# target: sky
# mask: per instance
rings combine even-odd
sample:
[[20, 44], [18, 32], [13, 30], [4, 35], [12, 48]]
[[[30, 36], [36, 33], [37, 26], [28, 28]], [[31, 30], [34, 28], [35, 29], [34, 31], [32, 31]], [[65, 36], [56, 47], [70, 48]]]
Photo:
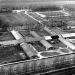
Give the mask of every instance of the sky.
[[15, 6], [19, 5], [17, 6], [21, 5], [32, 4], [38, 4], [36, 3], [41, 4], [41, 3], [48, 4], [67, 4], [65, 3], [70, 4], [75, 4], [75, 1], [74, 3], [75, 0], [4, 0], [0, 0], [0, 6], [5, 5], [10, 5], [10, 6], [14, 5], [12, 6], [17, 5]]

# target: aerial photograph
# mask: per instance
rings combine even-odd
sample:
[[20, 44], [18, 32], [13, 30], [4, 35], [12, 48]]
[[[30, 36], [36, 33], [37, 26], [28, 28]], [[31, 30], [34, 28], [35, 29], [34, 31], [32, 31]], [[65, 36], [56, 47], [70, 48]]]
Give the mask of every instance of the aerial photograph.
[[0, 0], [0, 75], [75, 75], [75, 0]]

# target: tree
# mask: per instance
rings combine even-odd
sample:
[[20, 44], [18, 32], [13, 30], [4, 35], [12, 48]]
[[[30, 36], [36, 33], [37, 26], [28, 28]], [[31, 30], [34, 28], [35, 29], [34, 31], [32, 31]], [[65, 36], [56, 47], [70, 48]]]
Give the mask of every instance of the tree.
[[1, 30], [0, 31], [3, 32], [7, 31], [7, 27], [9, 27], [9, 25], [6, 21], [5, 23], [1, 18], [0, 20], [0, 26]]

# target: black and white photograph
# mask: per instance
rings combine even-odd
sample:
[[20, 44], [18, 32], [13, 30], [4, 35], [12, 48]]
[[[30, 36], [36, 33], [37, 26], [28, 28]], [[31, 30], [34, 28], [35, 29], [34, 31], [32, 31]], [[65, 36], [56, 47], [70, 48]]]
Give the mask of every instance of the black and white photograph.
[[75, 0], [0, 0], [0, 75], [75, 75]]

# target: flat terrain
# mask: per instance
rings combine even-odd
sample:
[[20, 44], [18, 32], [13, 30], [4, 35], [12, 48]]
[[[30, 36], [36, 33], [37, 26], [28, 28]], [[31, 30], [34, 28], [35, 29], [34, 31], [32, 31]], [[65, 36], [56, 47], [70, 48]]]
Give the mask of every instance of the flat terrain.
[[[58, 36], [63, 33], [64, 35], [65, 33], [64, 31], [57, 27], [57, 29], [51, 28], [48, 27], [49, 26], [51, 25], [49, 24], [48, 26], [46, 25], [46, 24], [48, 21], [52, 22], [49, 20], [44, 24], [50, 29], [48, 30], [49, 32], [45, 31], [45, 28], [44, 29], [44, 30], [40, 30], [39, 28], [39, 31], [35, 30], [24, 31], [24, 30], [22, 31], [18, 30], [19, 34], [21, 34], [24, 39], [27, 37], [25, 36], [30, 37], [34, 37], [35, 39], [35, 36], [34, 35], [38, 35], [40, 36], [38, 37], [46, 37], [49, 39], [47, 40], [45, 39], [46, 42], [41, 43], [41, 41], [42, 41], [44, 40], [38, 41], [28, 42], [26, 43], [30, 45], [27, 47], [31, 46], [34, 50], [36, 50], [40, 56], [39, 58], [49, 57], [53, 57], [55, 58], [40, 60], [42, 59], [38, 60], [37, 59], [34, 63], [34, 60], [29, 63], [29, 60], [26, 64], [26, 61], [23, 65], [23, 63], [17, 66], [18, 65], [13, 66], [15, 67], [13, 68], [12, 67], [11, 65], [11, 70], [12, 72], [12, 69], [14, 69], [16, 73], [25, 72], [23, 73], [27, 72], [34, 73], [34, 71], [37, 72], [42, 72], [46, 70], [47, 71], [53, 70], [57, 70], [63, 68], [69, 67], [75, 65], [75, 53], [74, 55], [75, 46], [73, 46], [74, 44], [71, 45], [71, 46], [64, 43], [59, 39], [57, 38], [59, 37], [55, 36], [54, 35], [55, 32]], [[10, 22], [9, 23], [11, 26], [12, 24], [13, 23], [18, 23], [17, 26], [14, 24], [14, 26], [12, 27], [19, 26], [20, 23], [25, 23], [22, 25], [27, 26], [31, 28], [35, 27], [40, 28], [41, 24], [37, 23], [37, 20], [41, 21], [44, 20], [43, 18], [38, 15], [34, 12], [28, 12], [29, 16], [28, 17], [27, 13], [23, 14], [25, 13], [14, 14], [0, 15], [1, 18], [2, 16], [4, 21], [4, 19]], [[38, 3], [37, 0], [33, 1], [35, 0], [24, 0], [26, 1], [22, 0], [13, 0], [14, 1], [10, 0], [6, 0], [8, 1], [2, 0], [4, 1], [0, 1], [5, 5], [14, 6], [26, 6], [38, 4], [37, 5], [41, 6], [41, 4], [44, 5], [49, 4], [53, 5], [52, 4], [62, 5], [67, 3], [70, 4], [68, 3], [73, 3], [74, 5], [74, 1], [68, 2], [70, 1], [64, 2], [66, 1], [61, 1], [57, 0], [59, 1], [52, 0], [54, 1], [48, 0], [38, 0]], [[12, 47], [11, 47], [10, 46], [5, 48], [0, 47], [0, 63], [7, 63], [12, 61], [21, 60], [21, 55], [19, 55], [20, 51], [21, 53], [22, 55], [23, 49], [19, 47], [17, 46], [16, 48]], [[7, 33], [3, 34], [0, 38], [1, 41], [10, 40], [14, 40], [14, 38], [10, 33]], [[48, 16], [55, 15], [53, 16], [59, 15], [59, 17], [61, 13], [40, 13]], [[61, 20], [65, 19], [65, 18], [70, 20], [69, 18], [71, 17], [65, 17], [61, 19]], [[37, 33], [32, 33], [31, 35], [31, 32], [33, 31]], [[48, 36], [51, 36], [51, 39], [47, 37]], [[54, 20], [58, 20], [58, 18], [53, 19]], [[47, 45], [49, 45], [50, 48], [49, 49]], [[25, 56], [27, 52], [26, 51], [24, 55]], [[74, 49], [74, 50], [72, 50], [72, 46]], [[24, 68], [24, 71], [21, 71], [21, 69], [23, 70]], [[3, 68], [0, 70], [4, 70]], [[4, 69], [8, 69], [8, 70], [10, 69], [6, 68]], [[68, 74], [64, 74], [62, 75], [66, 75]], [[5, 71], [8, 73], [6, 70]], [[19, 1], [18, 3], [17, 1], [18, 1]], [[21, 3], [20, 1], [22, 1]], [[59, 18], [60, 20], [60, 16]], [[72, 37], [71, 39], [73, 39]], [[20, 50], [18, 49], [20, 48]], [[25, 52], [25, 48], [24, 50]], [[3, 75], [2, 73], [1, 75]], [[42, 2], [43, 1], [45, 2]], [[75, 20], [75, 17], [74, 18]], [[70, 34], [70, 31], [69, 32]], [[75, 31], [74, 32], [75, 34]], [[33, 34], [35, 34], [33, 35], [32, 34]], [[37, 71], [38, 70], [40, 71]]]

